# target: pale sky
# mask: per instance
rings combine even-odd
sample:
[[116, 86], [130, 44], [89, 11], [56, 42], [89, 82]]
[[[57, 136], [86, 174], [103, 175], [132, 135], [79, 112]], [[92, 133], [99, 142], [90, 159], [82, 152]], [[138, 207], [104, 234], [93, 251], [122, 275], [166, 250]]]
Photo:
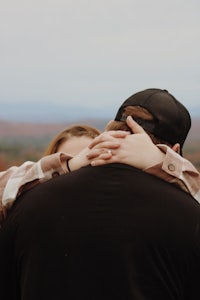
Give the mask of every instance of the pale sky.
[[13, 105], [27, 103], [35, 103], [35, 107], [41, 104], [61, 105], [67, 108], [74, 106], [94, 109], [98, 112], [108, 109], [115, 111], [122, 102], [132, 94], [141, 90], [152, 87], [166, 89], [184, 104], [191, 107], [200, 107], [200, 0], [170, 0], [166, 1], [158, 0], [101, 0], [1, 0], [0, 11], [0, 101], [2, 110], [5, 104]]

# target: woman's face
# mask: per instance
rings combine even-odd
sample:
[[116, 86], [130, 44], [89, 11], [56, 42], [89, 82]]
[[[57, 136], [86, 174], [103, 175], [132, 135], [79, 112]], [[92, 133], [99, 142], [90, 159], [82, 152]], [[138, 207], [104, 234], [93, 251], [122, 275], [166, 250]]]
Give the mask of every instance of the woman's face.
[[60, 146], [58, 148], [57, 152], [66, 152], [71, 155], [74, 156], [79, 153], [79, 152], [85, 148], [91, 143], [93, 139], [85, 136], [80, 136], [82, 137], [72, 137], [68, 140], [60, 144]]

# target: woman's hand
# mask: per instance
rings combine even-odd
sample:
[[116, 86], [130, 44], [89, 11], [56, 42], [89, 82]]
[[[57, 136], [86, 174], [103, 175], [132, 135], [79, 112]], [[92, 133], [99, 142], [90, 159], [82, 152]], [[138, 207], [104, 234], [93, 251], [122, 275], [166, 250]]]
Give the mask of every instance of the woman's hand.
[[106, 131], [101, 134], [93, 140], [93, 142], [89, 145], [89, 149], [91, 149], [87, 156], [91, 161], [91, 159], [106, 160], [112, 158], [112, 150], [115, 150], [121, 147], [121, 140], [126, 138], [127, 135], [130, 135], [130, 133], [131, 132], [118, 130], [116, 131], [112, 130], [114, 131]]
[[[91, 150], [87, 155], [87, 159], [92, 159], [91, 164], [93, 166], [97, 166], [106, 164], [111, 163], [122, 163], [130, 165], [140, 169], [145, 169], [162, 162], [164, 158], [164, 153], [155, 146], [148, 135], [140, 125], [139, 125], [129, 116], [127, 119], [127, 123], [130, 128], [134, 134], [126, 133], [126, 135], [123, 135], [123, 131], [118, 132], [118, 131], [105, 132], [101, 135], [94, 139], [94, 140], [89, 147]], [[113, 133], [116, 132], [116, 134]]]
[[90, 164], [93, 159], [104, 160], [108, 160], [113, 157], [112, 156], [112, 152], [111, 151], [120, 147], [120, 144], [119, 139], [122, 139], [129, 135], [131, 134], [129, 132], [121, 131], [108, 131], [110, 132], [105, 132], [96, 137], [89, 146], [89, 147], [83, 149], [83, 150], [68, 161], [68, 166], [70, 169], [70, 171], [73, 171]]

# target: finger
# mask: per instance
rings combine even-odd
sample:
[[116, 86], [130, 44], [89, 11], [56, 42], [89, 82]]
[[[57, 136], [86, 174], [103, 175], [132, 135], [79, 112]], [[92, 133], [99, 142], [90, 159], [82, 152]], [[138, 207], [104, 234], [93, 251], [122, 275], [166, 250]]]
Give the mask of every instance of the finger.
[[135, 122], [131, 116], [128, 116], [126, 120], [127, 124], [131, 129], [133, 133], [137, 134], [138, 133], [145, 133], [145, 131], [136, 121]]
[[107, 139], [111, 137], [109, 136], [108, 135], [106, 139], [105, 134], [104, 132], [103, 134], [102, 134], [98, 136], [89, 144], [88, 148], [91, 149], [98, 144], [104, 142], [105, 140], [109, 140]]
[[106, 132], [100, 135], [93, 140], [88, 147], [90, 148], [88, 149], [91, 149], [98, 144], [99, 144], [106, 141], [112, 141], [116, 138], [125, 138], [128, 134], [129, 136], [130, 132], [120, 131], [110, 131]]
[[98, 158], [98, 159], [100, 158], [105, 159], [109, 159], [111, 158], [113, 153], [111, 149], [95, 149], [93, 150], [92, 150], [86, 155], [87, 159], [93, 159]]
[[102, 142], [93, 147], [93, 149], [106, 149], [104, 150], [108, 149], [106, 150], [111, 149], [116, 149], [120, 147], [120, 141], [118, 142], [108, 141], [104, 141], [106, 142]]
[[94, 166], [106, 165], [106, 164], [110, 163], [110, 160], [98, 159], [99, 160], [95, 160], [91, 162], [91, 165]]
[[108, 160], [112, 158], [112, 152], [110, 149], [109, 151], [101, 154], [96, 160]]
[[130, 135], [130, 132], [128, 131], [118, 130], [114, 130], [116, 131], [107, 131], [107, 135], [108, 134], [113, 137], [116, 138], [123, 138], [127, 136], [128, 135]]
[[104, 150], [102, 149], [93, 149], [86, 155], [87, 159], [93, 159], [100, 156]]

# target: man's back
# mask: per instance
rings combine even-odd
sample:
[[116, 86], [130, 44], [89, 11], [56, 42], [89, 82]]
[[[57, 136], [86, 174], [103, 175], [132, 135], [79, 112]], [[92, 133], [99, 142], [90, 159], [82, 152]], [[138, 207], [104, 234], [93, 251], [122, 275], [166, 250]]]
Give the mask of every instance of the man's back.
[[[9, 262], [13, 270], [13, 281], [17, 283], [13, 290], [20, 300], [46, 299], [50, 300], [73, 299], [101, 300], [122, 299], [152, 300], [189, 299], [200, 299], [200, 292], [196, 285], [200, 272], [200, 207], [189, 195], [150, 175], [126, 165], [114, 164], [95, 168], [87, 167], [66, 176], [61, 176], [35, 188], [19, 199], [1, 233], [0, 246], [6, 248], [6, 244], [12, 247], [10, 253], [5, 254], [1, 249], [1, 256], [5, 255], [3, 264], [6, 268]], [[9, 298], [8, 288], [12, 282], [6, 282], [6, 278], [1, 275], [0, 282], [4, 281], [3, 291], [7, 291], [2, 299], [15, 299], [13, 295]], [[12, 276], [7, 273], [7, 277]]]

